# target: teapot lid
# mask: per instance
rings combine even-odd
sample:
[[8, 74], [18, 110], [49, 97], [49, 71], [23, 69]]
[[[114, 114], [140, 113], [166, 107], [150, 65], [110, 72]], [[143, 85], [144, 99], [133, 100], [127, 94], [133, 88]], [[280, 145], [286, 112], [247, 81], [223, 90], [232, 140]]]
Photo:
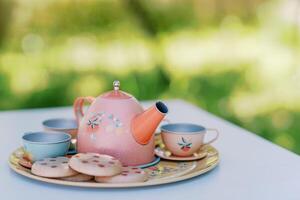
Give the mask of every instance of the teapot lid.
[[132, 98], [132, 95], [129, 94], [120, 90], [119, 91], [120, 85], [120, 81], [116, 80], [113, 82], [113, 86], [114, 90], [108, 92], [102, 95], [103, 98], [114, 99], [127, 99]]

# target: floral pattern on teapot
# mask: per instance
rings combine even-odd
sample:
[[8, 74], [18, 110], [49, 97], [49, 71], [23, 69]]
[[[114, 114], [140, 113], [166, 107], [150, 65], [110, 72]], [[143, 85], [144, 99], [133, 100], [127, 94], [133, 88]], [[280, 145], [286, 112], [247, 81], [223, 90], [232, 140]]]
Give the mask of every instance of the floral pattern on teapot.
[[97, 113], [93, 115], [91, 115], [93, 116], [89, 118], [87, 122], [87, 125], [89, 129], [97, 129], [101, 123], [103, 119], [104, 113], [105, 112], [101, 112]]
[[105, 120], [109, 120], [110, 124], [105, 127], [106, 132], [115, 132], [118, 134], [122, 132], [123, 123], [121, 121], [118, 117], [114, 116], [114, 114], [110, 113], [109, 114], [102, 111], [103, 112], [96, 113], [89, 118], [86, 124], [88, 129], [88, 130], [93, 131], [97, 130], [100, 126], [103, 121]]

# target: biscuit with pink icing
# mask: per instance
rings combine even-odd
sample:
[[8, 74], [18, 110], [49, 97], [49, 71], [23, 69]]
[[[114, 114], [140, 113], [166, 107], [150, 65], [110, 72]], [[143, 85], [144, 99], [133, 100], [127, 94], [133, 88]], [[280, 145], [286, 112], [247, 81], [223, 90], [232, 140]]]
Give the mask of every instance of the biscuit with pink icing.
[[68, 163], [69, 159], [66, 157], [58, 157], [54, 158], [47, 158], [34, 162], [33, 166], [32, 164], [31, 172], [36, 175], [39, 176], [51, 178], [58, 178], [72, 176], [77, 174], [79, 173], [75, 171], [69, 167]]
[[120, 161], [113, 157], [108, 155], [93, 153], [80, 153], [73, 156], [72, 157], [69, 162], [70, 167], [76, 171], [80, 172], [81, 173], [93, 176], [113, 176], [118, 174], [121, 173], [122, 169], [122, 165]]
[[97, 182], [106, 183], [125, 183], [142, 182], [146, 182], [144, 181], [148, 180], [148, 176], [146, 172], [143, 170], [137, 167], [123, 167], [122, 169], [122, 173], [118, 175], [107, 177], [109, 176], [103, 177], [105, 176], [99, 176], [95, 177], [95, 181]]
[[81, 174], [82, 173], [72, 176], [60, 178], [62, 180], [74, 182], [83, 182], [91, 180], [95, 177], [93, 176], [92, 176], [85, 174]]

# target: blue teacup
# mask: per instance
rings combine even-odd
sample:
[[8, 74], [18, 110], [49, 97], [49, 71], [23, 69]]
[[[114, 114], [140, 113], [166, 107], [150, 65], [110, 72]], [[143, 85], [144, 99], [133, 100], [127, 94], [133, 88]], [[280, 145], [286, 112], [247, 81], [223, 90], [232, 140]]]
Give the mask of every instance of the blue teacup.
[[61, 118], [54, 118], [52, 119], [48, 119], [42, 122], [43, 126], [45, 131], [65, 132], [70, 134], [74, 140], [77, 136], [78, 126], [76, 121], [75, 119]]
[[70, 144], [71, 139], [71, 135], [67, 133], [61, 132], [32, 132], [28, 133], [25, 133], [22, 138], [23, 139], [23, 143], [24, 149], [30, 160], [33, 161], [40, 160], [44, 158], [51, 157], [64, 156], [68, 151]]
[[77, 121], [75, 119], [61, 118], [55, 118], [51, 119], [48, 119], [42, 122], [43, 126], [45, 131], [65, 132], [71, 135], [72, 138], [69, 150], [75, 152], [76, 146], [76, 141], [78, 129]]

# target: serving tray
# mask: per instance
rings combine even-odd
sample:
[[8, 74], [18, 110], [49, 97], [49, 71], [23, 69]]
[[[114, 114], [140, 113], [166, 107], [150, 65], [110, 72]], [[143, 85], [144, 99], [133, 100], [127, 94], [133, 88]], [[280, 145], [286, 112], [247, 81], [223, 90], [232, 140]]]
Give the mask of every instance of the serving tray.
[[[157, 185], [172, 183], [189, 179], [200, 175], [212, 170], [218, 165], [219, 161], [219, 154], [217, 150], [212, 146], [206, 146], [207, 156], [199, 160], [195, 161], [176, 161], [162, 160], [157, 164], [153, 166], [143, 169], [148, 173], [149, 180], [145, 182], [127, 183], [98, 183], [94, 181], [82, 182], [76, 182], [68, 181], [57, 179], [40, 177], [35, 175], [31, 173], [30, 169], [25, 168], [18, 164], [19, 159], [17, 155], [20, 150], [19, 149], [15, 151], [10, 155], [9, 164], [10, 168], [19, 174], [32, 179], [48, 183], [70, 186], [86, 187], [93, 188], [120, 188], [141, 187]], [[157, 140], [158, 144], [161, 140]]]

